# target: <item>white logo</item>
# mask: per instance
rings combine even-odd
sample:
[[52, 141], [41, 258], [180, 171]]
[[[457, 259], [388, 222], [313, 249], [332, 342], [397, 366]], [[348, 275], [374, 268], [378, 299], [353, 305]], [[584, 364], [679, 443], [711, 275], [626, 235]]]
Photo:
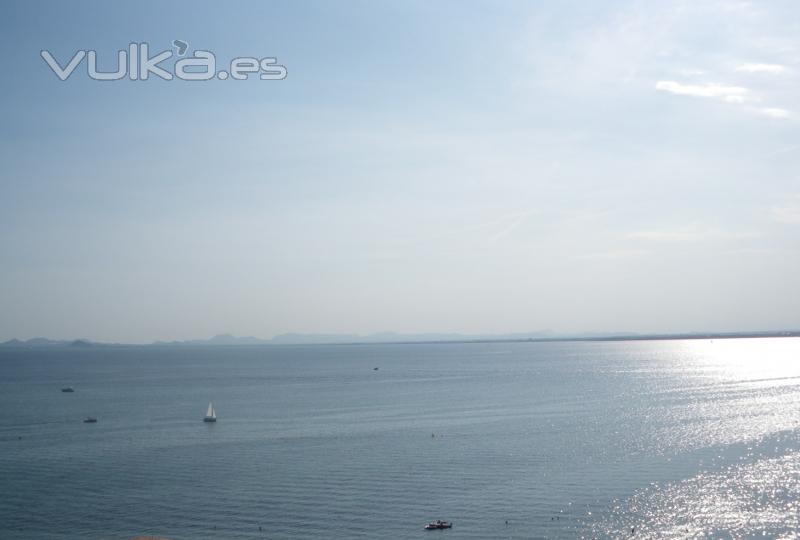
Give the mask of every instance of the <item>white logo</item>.
[[112, 81], [124, 79], [147, 81], [152, 75], [168, 81], [174, 78], [189, 81], [203, 81], [215, 78], [220, 79], [247, 80], [249, 76], [257, 74], [261, 80], [284, 80], [287, 76], [288, 72], [285, 66], [278, 64], [276, 57], [236, 57], [230, 61], [228, 70], [216, 71], [216, 56], [209, 50], [193, 50], [193, 56], [183, 57], [188, 50], [188, 42], [176, 39], [171, 44], [176, 48], [179, 58], [171, 66], [165, 65], [174, 55], [172, 50], [165, 50], [151, 56], [148, 43], [130, 43], [128, 49], [117, 50], [116, 69], [101, 71], [98, 61], [98, 53], [94, 50], [79, 50], [62, 66], [49, 50], [44, 50], [40, 52], [42, 58], [60, 80], [65, 81], [72, 75], [80, 64], [86, 59], [86, 71], [89, 78], [100, 81]]

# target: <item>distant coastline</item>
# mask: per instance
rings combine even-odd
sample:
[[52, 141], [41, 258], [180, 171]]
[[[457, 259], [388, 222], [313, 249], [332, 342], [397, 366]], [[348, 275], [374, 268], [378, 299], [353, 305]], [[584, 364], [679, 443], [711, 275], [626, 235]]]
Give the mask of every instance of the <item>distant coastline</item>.
[[397, 344], [414, 345], [426, 344], [513, 343], [583, 342], [686, 340], [799, 337], [800, 330], [781, 330], [776, 331], [724, 332], [711, 332], [652, 334], [619, 333], [615, 334], [549, 335], [545, 333], [490, 335], [435, 334], [403, 334], [385, 333], [363, 336], [347, 334], [283, 334], [270, 339], [264, 339], [252, 337], [238, 337], [227, 334], [221, 334], [205, 340], [172, 341], [168, 342], [158, 341], [147, 344], [133, 344], [94, 342], [86, 339], [64, 340], [55, 340], [39, 337], [26, 340], [14, 339], [0, 343], [0, 349], [84, 348], [125, 347], [156, 347], [179, 348], [204, 347], [284, 346], [297, 345], [360, 345]]

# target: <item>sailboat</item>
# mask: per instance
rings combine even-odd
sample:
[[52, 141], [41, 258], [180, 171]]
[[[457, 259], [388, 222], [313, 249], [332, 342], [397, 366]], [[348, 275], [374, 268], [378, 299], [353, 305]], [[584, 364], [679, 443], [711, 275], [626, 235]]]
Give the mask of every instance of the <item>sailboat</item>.
[[204, 422], [216, 422], [217, 418], [216, 417], [216, 412], [214, 408], [212, 403], [210, 402], [208, 406], [207, 412], [205, 417], [204, 418]]

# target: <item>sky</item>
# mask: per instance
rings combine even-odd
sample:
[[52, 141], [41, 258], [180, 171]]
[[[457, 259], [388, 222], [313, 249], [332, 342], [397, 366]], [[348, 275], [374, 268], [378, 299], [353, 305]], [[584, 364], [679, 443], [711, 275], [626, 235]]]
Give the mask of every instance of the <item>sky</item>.
[[[800, 327], [800, 10], [796, 2], [691, 1], [647, 2], [610, 0], [602, 2], [349, 1], [64, 3], [8, 2], [0, 22], [3, 72], [0, 83], [0, 340], [40, 336], [134, 343], [207, 337], [222, 332], [267, 337], [286, 332], [343, 333], [673, 332], [796, 329]], [[176, 51], [172, 40], [188, 42], [187, 56], [212, 51], [221, 70], [235, 57], [274, 58], [289, 74], [282, 80], [142, 80], [96, 81], [87, 76], [88, 57], [62, 82], [39, 54], [46, 50], [64, 67], [76, 51], [95, 51], [100, 71], [115, 71], [118, 51], [146, 42], [151, 52]]]

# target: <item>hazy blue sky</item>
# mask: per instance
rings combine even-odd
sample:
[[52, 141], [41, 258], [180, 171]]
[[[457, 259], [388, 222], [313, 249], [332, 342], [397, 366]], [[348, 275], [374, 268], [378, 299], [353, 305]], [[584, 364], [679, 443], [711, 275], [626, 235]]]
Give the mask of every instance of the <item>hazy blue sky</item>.
[[[6, 2], [2, 25], [0, 224], [0, 338], [43, 336], [132, 342], [203, 337], [222, 332], [266, 337], [282, 332], [441, 332], [754, 330], [800, 327], [800, 6], [795, 2], [373, 2], [102, 2], [81, 4]], [[91, 81], [84, 62], [62, 83], [38, 55], [46, 48], [64, 65], [76, 50], [96, 49], [101, 67], [116, 68], [116, 51], [146, 40], [152, 52], [170, 49], [173, 38], [214, 53], [223, 65], [235, 56], [277, 57], [290, 73], [284, 81]]]

